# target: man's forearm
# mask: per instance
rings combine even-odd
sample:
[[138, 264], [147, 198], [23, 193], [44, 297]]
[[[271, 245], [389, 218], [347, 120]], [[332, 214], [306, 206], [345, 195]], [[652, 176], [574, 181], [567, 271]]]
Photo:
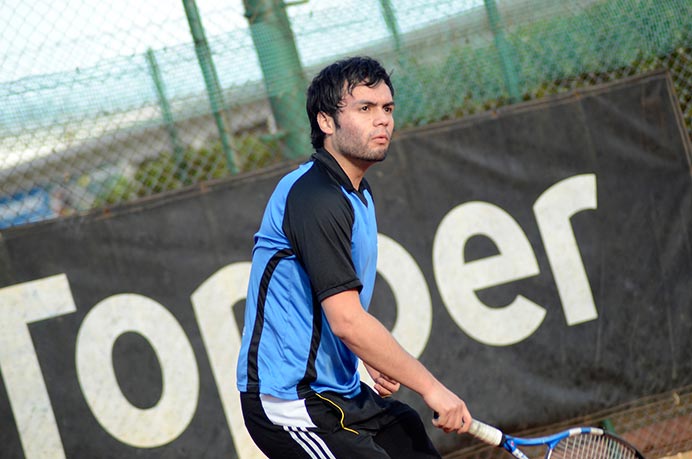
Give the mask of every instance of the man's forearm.
[[[338, 311], [341, 315], [336, 317], [326, 308], [327, 315], [334, 332], [361, 360], [375, 369], [391, 377], [410, 389], [422, 395], [434, 385], [437, 381], [431, 373], [416, 359], [405, 350], [401, 346], [379, 320], [362, 309], [358, 301], [357, 309], [351, 305], [345, 304], [338, 305]], [[349, 300], [357, 299], [357, 295], [354, 291]], [[352, 308], [350, 313], [345, 312]]]
[[433, 376], [421, 363], [402, 348], [387, 329], [378, 320], [363, 309], [356, 291], [352, 290], [337, 294], [324, 300], [323, 307], [332, 331], [359, 357], [367, 364], [385, 374], [419, 394], [430, 408], [439, 414], [433, 424], [447, 432], [455, 431], [461, 433], [467, 431], [472, 418], [464, 402]]

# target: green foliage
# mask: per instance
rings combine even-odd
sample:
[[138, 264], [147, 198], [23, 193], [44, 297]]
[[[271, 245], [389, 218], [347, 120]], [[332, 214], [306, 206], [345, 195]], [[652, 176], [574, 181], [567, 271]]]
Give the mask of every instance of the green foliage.
[[98, 194], [93, 204], [93, 207], [101, 207], [127, 201], [135, 197], [136, 195], [129, 180], [122, 176], [118, 176], [102, 187], [103, 191]]
[[397, 120], [399, 127], [422, 125], [493, 109], [511, 103], [503, 78], [503, 65], [514, 71], [518, 80], [523, 100], [532, 100], [563, 91], [613, 80], [619, 77], [682, 64], [687, 69], [678, 72], [682, 81], [688, 84], [692, 70], [688, 59], [692, 33], [692, 3], [687, 0], [663, 0], [652, 2], [637, 0], [617, 0], [595, 3], [573, 15], [534, 19], [505, 30], [505, 36], [512, 50], [510, 62], [502, 62], [492, 39], [470, 43], [459, 43], [449, 46], [446, 58], [431, 62], [409, 57], [403, 58], [402, 69], [393, 76], [397, 91]]
[[206, 181], [221, 179], [230, 175], [229, 160], [234, 162], [240, 173], [269, 165], [281, 160], [280, 152], [282, 148], [279, 136], [245, 134], [235, 138], [233, 142], [233, 158], [227, 159], [219, 141], [210, 146], [197, 149], [188, 146], [178, 157], [169, 151], [163, 152], [154, 158], [143, 161], [136, 170], [132, 178], [120, 177], [104, 186], [94, 202], [94, 207], [117, 204], [138, 197], [142, 197], [182, 188]]

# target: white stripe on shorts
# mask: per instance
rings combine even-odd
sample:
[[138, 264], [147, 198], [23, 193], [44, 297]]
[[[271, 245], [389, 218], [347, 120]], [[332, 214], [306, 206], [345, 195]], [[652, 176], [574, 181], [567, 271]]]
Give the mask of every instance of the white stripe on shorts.
[[261, 394], [260, 399], [264, 410], [268, 418], [276, 425], [284, 426], [307, 427], [316, 427], [309, 415], [303, 399], [291, 400], [280, 399], [269, 395]]
[[330, 451], [328, 447], [318, 435], [307, 428], [312, 427], [316, 427], [309, 415], [303, 399], [293, 400], [284, 400], [268, 395], [261, 394], [260, 399], [265, 413], [271, 422], [275, 424], [283, 427], [300, 446], [304, 450], [309, 454], [312, 459], [335, 459], [335, 457]]
[[312, 459], [336, 459], [322, 439], [315, 433], [303, 428], [284, 426], [284, 428], [299, 445], [309, 454]]

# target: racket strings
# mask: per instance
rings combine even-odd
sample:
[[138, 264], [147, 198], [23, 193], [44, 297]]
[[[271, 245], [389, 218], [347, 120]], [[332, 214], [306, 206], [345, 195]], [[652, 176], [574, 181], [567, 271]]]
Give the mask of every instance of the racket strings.
[[583, 434], [565, 438], [556, 444], [553, 450], [547, 455], [547, 459], [638, 459], [639, 457], [635, 450], [618, 440], [604, 435], [587, 434]]

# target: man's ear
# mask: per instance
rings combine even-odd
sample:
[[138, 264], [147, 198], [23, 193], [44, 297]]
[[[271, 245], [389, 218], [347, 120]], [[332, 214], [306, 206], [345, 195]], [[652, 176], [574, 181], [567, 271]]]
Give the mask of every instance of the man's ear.
[[325, 135], [329, 135], [333, 134], [335, 129], [335, 125], [333, 117], [323, 112], [319, 112], [317, 115], [317, 121], [320, 128]]

